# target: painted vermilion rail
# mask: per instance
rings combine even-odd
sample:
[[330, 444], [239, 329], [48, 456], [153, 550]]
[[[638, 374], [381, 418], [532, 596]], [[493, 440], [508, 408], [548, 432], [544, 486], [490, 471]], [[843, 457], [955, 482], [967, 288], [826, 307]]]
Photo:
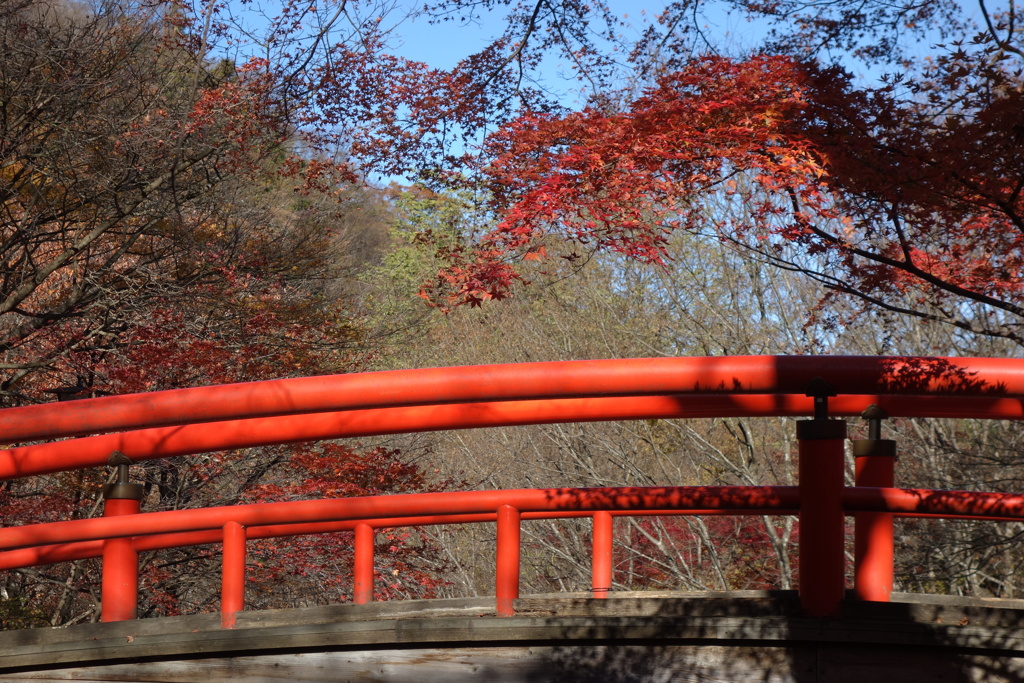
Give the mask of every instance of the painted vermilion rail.
[[0, 421], [0, 441], [61, 440], [0, 450], [0, 480], [104, 465], [115, 450], [135, 461], [263, 445], [382, 434], [562, 422], [636, 419], [815, 415], [798, 424], [800, 486], [794, 487], [749, 486], [515, 490], [441, 493], [288, 502], [136, 514], [138, 501], [108, 500], [104, 518], [0, 528], [0, 569], [104, 556], [104, 621], [134, 616], [138, 551], [210, 543], [223, 545], [222, 610], [227, 628], [244, 604], [246, 542], [252, 539], [347, 530], [355, 532], [355, 600], [372, 600], [374, 530], [412, 525], [497, 523], [497, 604], [499, 613], [511, 614], [519, 583], [519, 526], [522, 520], [592, 517], [594, 597], [605, 597], [612, 584], [612, 525], [618, 516], [664, 514], [800, 515], [800, 602], [807, 615], [836, 616], [845, 586], [844, 515], [856, 515], [856, 594], [863, 599], [888, 600], [892, 589], [892, 515], [1006, 520], [1024, 518], [1024, 496], [1006, 493], [891, 488], [894, 441], [883, 447], [878, 422], [868, 439], [857, 442], [857, 487], [844, 486], [845, 423], [831, 418], [869, 413], [891, 417], [964, 417], [1024, 420], [1024, 361], [1018, 359], [830, 357], [739, 357], [611, 360], [430, 369], [282, 380], [113, 397], [5, 410]]
[[[97, 539], [26, 547], [13, 550], [0, 550], [0, 570], [3, 570], [97, 557], [101, 555], [104, 541]], [[368, 524], [366, 519], [327, 522], [272, 524], [246, 527], [248, 540], [353, 531], [357, 525]], [[136, 552], [219, 543], [223, 535], [220, 529], [201, 530], [132, 536], [132, 546]], [[471, 514], [448, 514], [410, 517], [374, 518], [368, 522], [375, 529], [382, 529], [439, 525], [486, 523], [496, 521], [496, 512]], [[744, 509], [738, 510], [708, 509], [687, 509], [684, 514], [699, 516], [774, 515], [796, 514], [796, 508]], [[595, 512], [528, 512], [521, 513], [521, 520], [590, 518]], [[611, 511], [597, 514], [606, 514], [613, 518], [628, 516], [667, 516], [680, 514], [680, 510], [651, 510]]]
[[0, 442], [7, 443], [157, 426], [306, 413], [403, 406], [576, 397], [646, 396], [672, 394], [803, 394], [810, 381], [821, 376], [842, 394], [944, 394], [949, 395], [1024, 398], [1024, 360], [973, 358], [837, 357], [750, 356], [711, 358], [664, 358], [533, 363], [409, 370], [287, 379], [100, 398], [57, 405], [31, 406], [7, 410], [0, 426]]
[[[117, 449], [135, 461], [258, 446], [329, 439], [442, 430], [570, 422], [669, 418], [803, 416], [813, 413], [813, 399], [792, 395], [671, 395], [650, 397], [529, 400], [369, 409], [307, 414], [300, 416], [279, 416], [136, 430], [0, 450], [0, 480], [106, 465], [109, 454]], [[880, 405], [891, 417], [972, 417], [996, 419], [1024, 419], [1024, 400], [1011, 398], [920, 396], [844, 395], [830, 400], [830, 414], [837, 416], [857, 416], [870, 404]]]
[[221, 528], [230, 521], [249, 526], [289, 523], [312, 523], [340, 519], [353, 520], [419, 516], [494, 513], [501, 506], [511, 506], [523, 512], [546, 511], [640, 510], [655, 509], [713, 509], [752, 510], [795, 509], [798, 501], [794, 487], [690, 487], [579, 489], [533, 489], [412, 494], [241, 505], [189, 510], [154, 512], [129, 518], [107, 517], [0, 528], [0, 549], [98, 539]]
[[[136, 551], [217, 543], [222, 539], [220, 530], [227, 522], [245, 523], [251, 539], [350, 531], [369, 520], [374, 528], [494, 522], [497, 506], [518, 503], [523, 520], [589, 517], [597, 510], [616, 516], [695, 514], [700, 515], [730, 514], [765, 515], [795, 514], [800, 503], [796, 486], [769, 487], [698, 487], [571, 489], [541, 489], [443, 493], [269, 503], [147, 513], [133, 517], [84, 519], [0, 529], [0, 570], [99, 556], [104, 538], [131, 537]], [[887, 511], [902, 516], [1009, 521], [1024, 518], [1024, 494], [884, 488], [849, 488], [842, 493], [842, 505], [847, 515], [860, 511]], [[385, 500], [382, 512], [407, 511], [407, 516], [367, 516], [367, 509]]]

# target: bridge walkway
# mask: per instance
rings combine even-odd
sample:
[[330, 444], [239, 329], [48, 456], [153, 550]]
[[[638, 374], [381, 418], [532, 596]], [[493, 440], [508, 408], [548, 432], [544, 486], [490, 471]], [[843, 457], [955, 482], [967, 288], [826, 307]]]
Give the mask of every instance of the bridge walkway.
[[494, 598], [394, 602], [238, 613], [236, 629], [223, 629], [218, 614], [131, 621], [0, 633], [0, 681], [147, 681], [167, 683], [216, 683], [220, 681], [364, 681], [464, 683], [636, 681], [803, 683], [877, 683], [919, 681], [1024, 681], [1024, 602], [897, 594], [890, 604], [843, 600], [841, 619], [803, 617], [795, 592], [748, 592], [722, 593], [620, 593], [601, 601], [575, 594], [518, 598], [513, 617], [496, 616]]

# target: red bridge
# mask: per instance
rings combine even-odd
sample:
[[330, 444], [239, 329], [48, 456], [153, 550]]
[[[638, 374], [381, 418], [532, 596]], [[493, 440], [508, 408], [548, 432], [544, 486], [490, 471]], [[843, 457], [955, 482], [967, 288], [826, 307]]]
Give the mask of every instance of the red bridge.
[[[893, 517], [910, 516], [1016, 521], [1024, 518], [1024, 494], [892, 488], [896, 442], [880, 438], [884, 417], [1024, 418], [1024, 360], [1002, 359], [846, 357], [728, 357], [591, 361], [447, 368], [315, 377], [102, 398], [5, 410], [0, 421], [0, 442], [41, 442], [0, 450], [0, 477], [8, 479], [104, 465], [123, 455], [120, 480], [107, 488], [104, 517], [0, 528], [0, 569], [102, 557], [102, 621], [106, 624], [0, 634], [0, 679], [205, 680], [246, 676], [274, 666], [279, 679], [424, 680], [434, 675], [452, 680], [743, 680], [915, 679], [938, 672], [949, 680], [1021, 680], [1021, 603], [902, 595], [893, 600]], [[148, 513], [139, 511], [140, 487], [128, 481], [127, 462], [255, 446], [371, 435], [543, 423], [727, 416], [798, 416], [799, 486], [760, 486], [556, 489], [453, 492], [288, 502]], [[799, 517], [799, 585], [797, 593], [623, 594], [612, 593], [613, 521], [622, 515], [795, 515]], [[374, 531], [384, 528], [456, 523], [497, 524], [496, 594], [494, 599], [373, 604]], [[270, 613], [245, 612], [246, 542], [251, 539], [323, 533], [351, 529], [355, 537], [354, 605]], [[223, 546], [221, 614], [135, 621], [139, 551], [204, 544]], [[520, 523], [523, 519], [592, 518], [593, 596], [519, 596]], [[868, 419], [868, 439], [853, 440], [856, 486], [845, 486], [846, 416]], [[852, 591], [847, 588], [846, 516], [855, 522]]]

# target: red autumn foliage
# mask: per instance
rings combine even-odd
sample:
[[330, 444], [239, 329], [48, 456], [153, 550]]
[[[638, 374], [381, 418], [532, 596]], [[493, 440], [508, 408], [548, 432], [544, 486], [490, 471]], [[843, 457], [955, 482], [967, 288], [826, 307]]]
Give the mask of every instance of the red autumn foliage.
[[[423, 292], [436, 305], [444, 307], [507, 297], [519, 274], [516, 263], [563, 239], [582, 249], [611, 250], [645, 263], [664, 264], [666, 236], [679, 229], [712, 234], [824, 282], [834, 294], [852, 295], [869, 304], [956, 325], [975, 333], [1024, 341], [1017, 328], [1024, 315], [1024, 194], [1020, 115], [1024, 102], [1019, 74], [1001, 63], [999, 46], [984, 42], [970, 54], [960, 47], [912, 82], [871, 89], [857, 88], [847, 73], [783, 57], [755, 57], [742, 61], [713, 57], [699, 59], [664, 77], [622, 111], [591, 109], [565, 115], [525, 115], [489, 138], [488, 149], [494, 160], [485, 168], [501, 223], [477, 241], [444, 254], [451, 263]], [[953, 303], [979, 304], [994, 313], [977, 315]], [[741, 208], [723, 211], [726, 201]]]
[[[504, 298], [518, 275], [512, 262], [535, 252], [551, 232], [596, 249], [610, 249], [647, 263], [663, 263], [666, 236], [675, 229], [700, 229], [707, 214], [691, 199], [704, 192], [729, 191], [729, 180], [742, 172], [751, 172], [764, 186], [794, 192], [808, 201], [818, 202], [820, 165], [807, 142], [784, 134], [787, 120], [803, 108], [802, 72], [789, 58], [766, 57], [738, 63], [716, 57], [700, 60], [684, 71], [666, 76], [622, 114], [592, 109], [564, 116], [525, 115], [488, 139], [488, 150], [495, 160], [485, 169], [495, 195], [494, 208], [503, 217], [498, 226], [469, 249], [449, 255], [453, 266], [442, 272], [427, 293], [433, 300], [458, 304]], [[780, 229], [796, 236], [805, 231], [799, 216]], [[785, 211], [767, 198], [758, 209], [775, 217]]]

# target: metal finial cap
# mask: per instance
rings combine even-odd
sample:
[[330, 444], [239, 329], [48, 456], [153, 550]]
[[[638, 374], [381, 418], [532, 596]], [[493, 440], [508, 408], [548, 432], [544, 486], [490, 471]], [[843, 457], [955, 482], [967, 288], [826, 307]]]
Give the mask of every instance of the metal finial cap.
[[837, 396], [837, 391], [831, 384], [821, 377], [815, 377], [805, 386], [805, 395], [811, 397], [820, 398], [824, 398]]
[[113, 450], [107, 462], [109, 466], [129, 465], [134, 464], [130, 458], [122, 452], [118, 450]]
[[868, 420], [883, 420], [889, 418], [889, 414], [883, 409], [876, 404], [870, 404], [861, 414], [861, 418]]

